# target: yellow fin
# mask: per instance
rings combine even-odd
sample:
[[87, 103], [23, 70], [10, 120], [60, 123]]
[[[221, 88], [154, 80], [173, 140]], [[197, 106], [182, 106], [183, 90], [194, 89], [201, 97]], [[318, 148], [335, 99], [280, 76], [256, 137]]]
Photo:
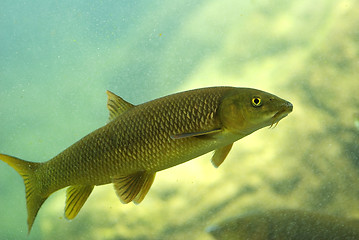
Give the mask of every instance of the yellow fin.
[[140, 191], [137, 195], [133, 201], [136, 205], [137, 204], [141, 203], [147, 194], [152, 185], [155, 178], [156, 173], [152, 174], [148, 174], [148, 175]]
[[214, 155], [212, 157], [211, 161], [213, 165], [217, 168], [221, 165], [230, 151], [232, 147], [233, 143], [228, 145], [227, 145], [219, 149], [215, 150]]
[[143, 171], [141, 172], [137, 172], [133, 174], [125, 176], [117, 176], [113, 178], [114, 187], [118, 196], [122, 203], [128, 203], [132, 201], [136, 203], [140, 203], [144, 198], [148, 192], [154, 180], [155, 173], [148, 173]]
[[212, 130], [196, 132], [184, 133], [182, 133], [169, 136], [173, 139], [179, 139], [191, 137], [197, 137], [204, 136], [217, 133], [222, 131], [222, 129], [214, 129]]
[[71, 186], [67, 188], [66, 195], [66, 196], [65, 217], [68, 219], [72, 219], [76, 217], [82, 207], [91, 193], [94, 187], [93, 185], [77, 185], [75, 186]]
[[120, 97], [110, 91], [106, 90], [108, 91], [106, 92], [108, 96], [107, 107], [110, 113], [109, 119], [110, 121], [117, 117], [127, 110], [133, 107], [134, 105], [126, 101]]
[[9, 165], [13, 168], [20, 174], [24, 181], [25, 186], [26, 198], [27, 211], [28, 215], [27, 221], [28, 225], [28, 233], [30, 233], [33, 224], [37, 214], [44, 201], [47, 199], [48, 195], [41, 194], [39, 186], [39, 181], [36, 176], [35, 172], [42, 163], [31, 162], [19, 159], [8, 155], [0, 154], [0, 159]]

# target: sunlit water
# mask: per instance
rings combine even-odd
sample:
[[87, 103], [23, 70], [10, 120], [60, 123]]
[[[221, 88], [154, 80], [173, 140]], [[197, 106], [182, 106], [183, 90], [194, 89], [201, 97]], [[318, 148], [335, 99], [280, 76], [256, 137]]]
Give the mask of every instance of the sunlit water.
[[43, 162], [53, 157], [79, 139], [107, 122], [106, 89], [111, 90], [133, 104], [137, 104], [178, 91], [207, 86], [226, 85], [258, 88], [275, 94], [292, 102], [295, 110], [273, 130], [263, 129], [235, 144], [225, 162], [217, 170], [212, 167], [209, 155], [159, 173], [146, 199], [138, 206], [121, 204], [110, 185], [97, 187], [73, 222], [63, 218], [65, 191], [60, 191], [52, 195], [40, 210], [31, 233], [27, 236], [25, 196], [23, 182], [16, 172], [0, 161], [0, 239], [214, 239], [204, 228], [221, 221], [250, 211], [284, 208], [314, 210], [337, 216], [359, 218], [359, 195], [358, 191], [359, 155], [358, 119], [359, 109], [358, 80], [359, 58], [359, 4], [356, 0], [340, 1], [271, 1], [225, 1], [100, 1], [0, 1], [0, 152], [31, 161]]

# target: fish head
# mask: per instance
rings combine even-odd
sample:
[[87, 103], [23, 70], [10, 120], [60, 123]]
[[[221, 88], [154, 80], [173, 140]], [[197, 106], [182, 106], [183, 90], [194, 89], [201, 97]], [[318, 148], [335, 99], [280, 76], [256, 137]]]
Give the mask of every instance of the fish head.
[[289, 102], [272, 94], [255, 89], [245, 88], [236, 88], [223, 97], [222, 101], [219, 108], [219, 113], [221, 121], [225, 129], [235, 134], [239, 134], [245, 136], [261, 128], [268, 126], [276, 126], [280, 120], [289, 114], [293, 109], [293, 105]]

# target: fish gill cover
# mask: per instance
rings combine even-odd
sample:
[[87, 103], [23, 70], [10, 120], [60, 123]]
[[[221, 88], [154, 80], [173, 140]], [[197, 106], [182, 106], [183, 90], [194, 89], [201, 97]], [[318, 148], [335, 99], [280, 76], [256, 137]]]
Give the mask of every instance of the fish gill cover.
[[0, 68], [0, 152], [39, 162], [46, 161], [88, 133], [106, 123], [108, 117], [105, 92], [108, 88], [133, 104], [137, 104], [178, 91], [208, 86], [227, 85], [258, 88], [285, 97], [296, 106], [295, 111], [274, 130], [263, 130], [237, 142], [226, 160], [217, 170], [210, 163], [210, 155], [159, 173], [146, 199], [139, 205], [121, 205], [110, 185], [96, 188], [77, 218], [70, 222], [63, 218], [65, 191], [57, 192], [45, 203], [31, 234], [27, 237], [24, 189], [21, 178], [5, 164], [0, 164], [0, 200], [1, 206], [0, 239], [213, 239], [204, 229], [217, 222], [254, 210], [265, 210], [279, 207], [312, 210], [343, 217], [359, 217], [358, 173], [359, 169], [359, 132], [357, 126], [359, 107], [358, 95], [359, 7], [356, 1], [311, 1], [226, 1], [167, 1], [99, 1], [25, 2], [1, 1], [0, 6], [1, 45]]

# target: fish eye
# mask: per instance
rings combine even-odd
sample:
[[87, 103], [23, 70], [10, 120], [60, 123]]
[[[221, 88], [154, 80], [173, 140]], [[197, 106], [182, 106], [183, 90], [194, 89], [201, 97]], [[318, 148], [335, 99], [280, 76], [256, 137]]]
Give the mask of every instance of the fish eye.
[[252, 104], [254, 107], [258, 107], [262, 105], [262, 102], [260, 97], [256, 97], [256, 96], [252, 98]]

